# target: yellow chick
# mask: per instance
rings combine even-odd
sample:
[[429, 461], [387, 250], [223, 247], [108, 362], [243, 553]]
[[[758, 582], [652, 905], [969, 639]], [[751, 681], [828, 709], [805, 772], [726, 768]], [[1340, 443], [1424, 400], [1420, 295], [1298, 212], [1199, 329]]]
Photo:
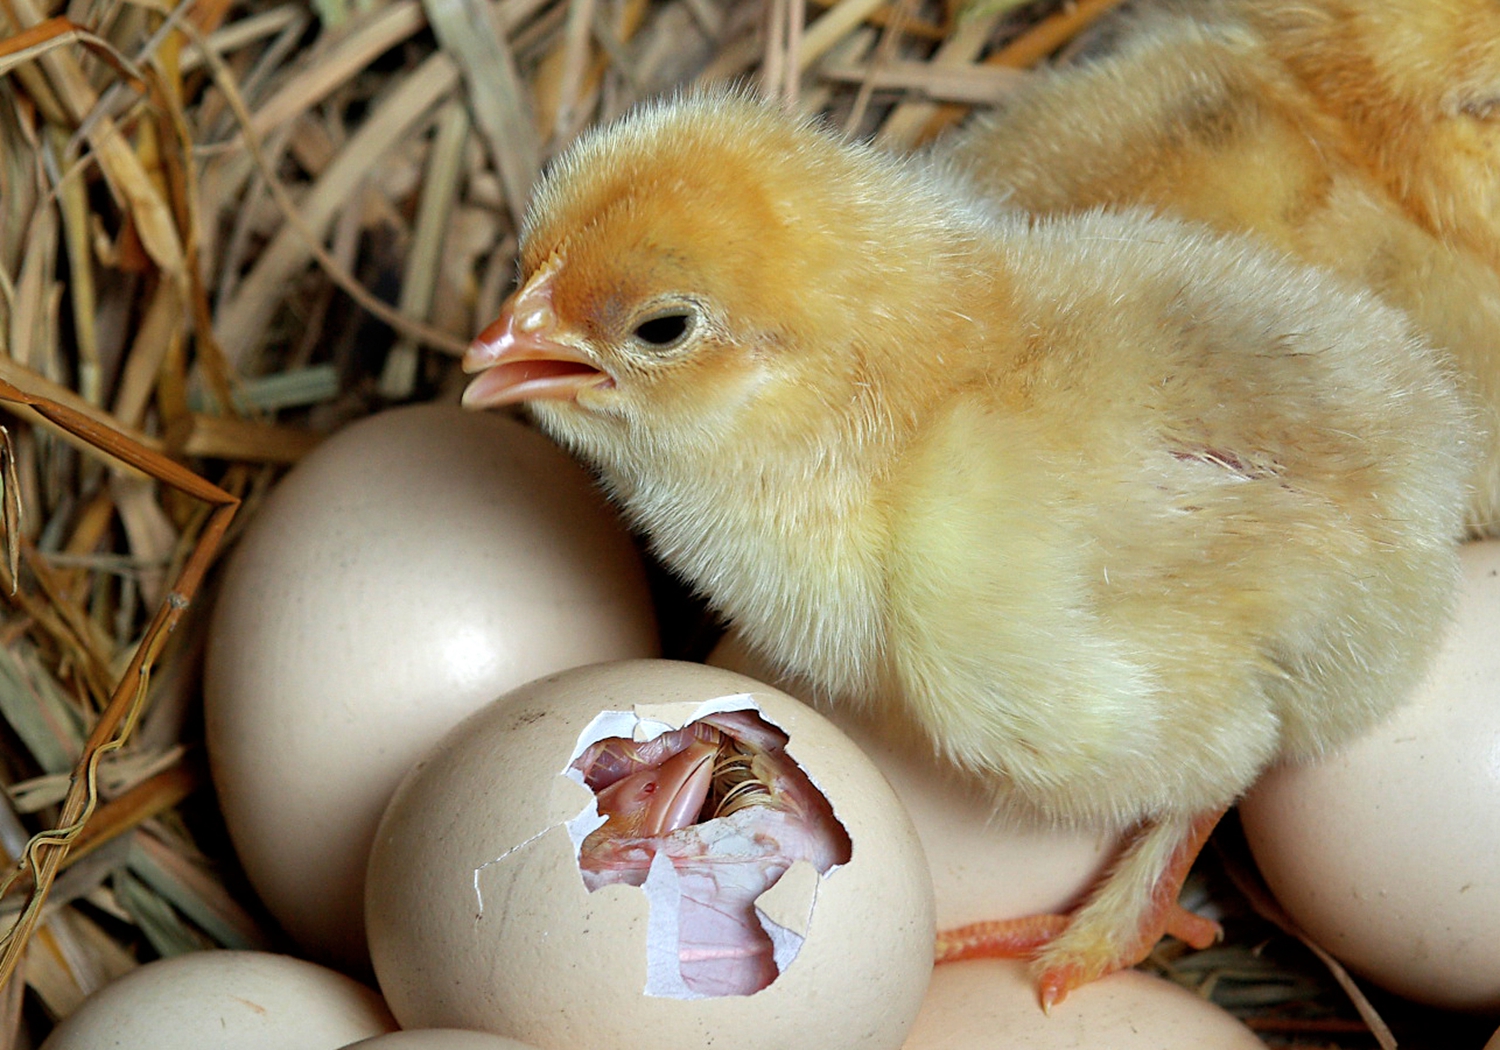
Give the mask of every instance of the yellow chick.
[[1081, 983], [1140, 960], [1165, 930], [1204, 944], [1216, 928], [1175, 905], [1182, 876], [1218, 816], [1274, 758], [1315, 754], [1368, 726], [1409, 692], [1442, 628], [1454, 586], [1471, 422], [1460, 396], [1402, 314], [1264, 248], [1137, 212], [1037, 219], [997, 209], [942, 166], [884, 155], [739, 95], [701, 95], [651, 106], [583, 138], [556, 162], [534, 195], [522, 235], [522, 285], [465, 357], [470, 408], [528, 401], [540, 425], [590, 463], [663, 560], [710, 598], [764, 657], [815, 684], [829, 701], [873, 709], [995, 787], [998, 801], [1055, 818], [1139, 828], [1117, 865], [1080, 910], [1034, 935], [1044, 1006]]
[[1450, 354], [1484, 413], [1490, 440], [1477, 472], [1469, 525], [1475, 533], [1500, 534], [1500, 302], [1500, 4], [1493, 0], [1206, 0], [1150, 12], [1131, 28], [1117, 53], [1038, 78], [995, 114], [977, 121], [942, 148], [992, 194], [1031, 211], [1058, 212], [1137, 203], [1231, 231], [1251, 231], [1306, 261], [1329, 267], [1409, 312], [1434, 344]]

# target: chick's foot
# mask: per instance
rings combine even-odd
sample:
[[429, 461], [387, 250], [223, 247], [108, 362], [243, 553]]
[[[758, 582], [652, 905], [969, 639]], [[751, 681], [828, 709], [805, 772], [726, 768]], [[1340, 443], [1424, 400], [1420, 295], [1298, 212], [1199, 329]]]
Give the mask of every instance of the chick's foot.
[[934, 956], [938, 963], [984, 957], [1031, 958], [1037, 961], [1039, 1000], [1047, 1012], [1077, 987], [1143, 961], [1161, 938], [1169, 934], [1201, 950], [1223, 936], [1219, 924], [1184, 909], [1177, 901], [1184, 879], [1224, 810], [1217, 810], [1194, 817], [1162, 820], [1143, 825], [1086, 903], [1069, 915], [1036, 915], [1013, 920], [979, 923], [939, 932]]
[[1144, 824], [1126, 846], [1120, 858], [1083, 906], [1071, 916], [1066, 929], [1036, 955], [1041, 1006], [1048, 1011], [1077, 987], [1143, 961], [1163, 935], [1173, 934], [1196, 948], [1206, 948], [1223, 936], [1218, 924], [1184, 910], [1177, 901], [1184, 879], [1224, 810], [1220, 809], [1189, 817], [1165, 818]]

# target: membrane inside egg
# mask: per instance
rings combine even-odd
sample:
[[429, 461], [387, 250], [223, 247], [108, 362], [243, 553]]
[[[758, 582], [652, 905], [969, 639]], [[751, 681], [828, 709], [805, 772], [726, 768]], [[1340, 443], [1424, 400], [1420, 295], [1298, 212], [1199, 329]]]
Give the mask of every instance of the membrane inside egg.
[[[804, 939], [805, 921], [788, 927], [757, 905], [798, 864], [813, 870], [811, 908], [818, 880], [851, 858], [852, 842], [827, 799], [787, 753], [788, 736], [751, 708], [711, 713], [678, 729], [644, 728], [638, 718], [629, 735], [594, 736], [587, 730], [566, 773], [592, 790], [596, 800], [568, 824], [576, 848], [580, 874], [590, 892], [618, 883], [641, 888], [650, 902], [646, 994], [683, 998], [753, 994], [768, 986], [794, 961]], [[604, 712], [589, 729], [605, 724], [634, 717], [624, 712]]]

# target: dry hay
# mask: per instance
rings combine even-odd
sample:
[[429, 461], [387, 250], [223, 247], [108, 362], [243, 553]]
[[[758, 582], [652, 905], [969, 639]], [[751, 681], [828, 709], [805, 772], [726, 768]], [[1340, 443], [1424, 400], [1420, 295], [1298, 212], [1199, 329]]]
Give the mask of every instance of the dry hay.
[[[895, 148], [913, 148], [1010, 90], [1038, 62], [1055, 60], [1120, 0], [942, 3], [913, 0], [764, 0], [314, 0], [80, 0], [47, 8], [40, 0], [0, 0], [0, 413], [9, 430], [1, 452], [10, 600], [0, 617], [0, 850], [14, 860], [35, 844], [0, 908], [14, 918], [39, 880], [51, 891], [6, 949], [20, 976], [0, 989], [0, 1049], [31, 1045], [97, 986], [149, 958], [209, 947], [286, 947], [236, 873], [204, 775], [196, 707], [203, 617], [167, 633], [240, 499], [240, 526], [275, 477], [337, 426], [389, 404], [457, 397], [456, 354], [496, 312], [513, 279], [516, 219], [539, 168], [583, 128], [679, 84], [738, 80]], [[1242, 1014], [1278, 1045], [1368, 1047], [1377, 1039], [1322, 966], [1254, 910], [1222, 876], [1252, 870], [1227, 833], [1228, 849], [1197, 884], [1230, 929], [1229, 943], [1204, 953], [1159, 949], [1152, 965]], [[1414, 1012], [1414, 1046], [1457, 1046], [1435, 1014]]]

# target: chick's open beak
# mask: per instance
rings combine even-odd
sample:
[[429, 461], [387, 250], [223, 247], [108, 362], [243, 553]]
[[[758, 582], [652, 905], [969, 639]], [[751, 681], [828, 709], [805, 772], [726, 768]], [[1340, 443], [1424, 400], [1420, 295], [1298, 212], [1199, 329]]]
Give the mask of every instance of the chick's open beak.
[[462, 404], [470, 408], [488, 408], [537, 399], [574, 400], [583, 388], [613, 385], [613, 379], [581, 351], [558, 338], [559, 322], [552, 307], [551, 280], [555, 272], [550, 268], [538, 274], [504, 304], [500, 316], [476, 337], [461, 362], [465, 373], [477, 374], [463, 393]]

